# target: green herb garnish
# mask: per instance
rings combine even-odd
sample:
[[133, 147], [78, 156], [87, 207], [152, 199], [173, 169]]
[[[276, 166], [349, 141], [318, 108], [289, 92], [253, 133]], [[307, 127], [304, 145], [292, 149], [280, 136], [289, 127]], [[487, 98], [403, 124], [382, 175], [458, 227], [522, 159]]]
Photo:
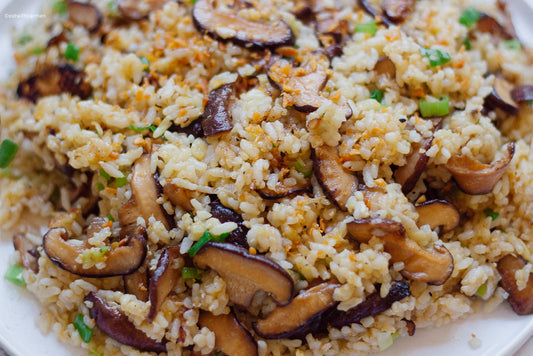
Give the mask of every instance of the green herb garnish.
[[480, 12], [476, 9], [472, 7], [469, 7], [464, 10], [463, 11], [461, 15], [460, 14], [459, 22], [468, 28], [470, 28], [479, 20], [481, 16]]
[[31, 52], [32, 54], [37, 55], [41, 54], [45, 52], [45, 49], [42, 47], [38, 47], [34, 48]]
[[96, 188], [101, 191], [102, 190], [106, 189], [105, 188], [105, 187], [102, 183], [99, 182], [96, 184]]
[[419, 108], [420, 112], [423, 117], [444, 116], [449, 113], [449, 98], [445, 95], [438, 101], [431, 102], [424, 99], [419, 100]]
[[109, 1], [106, 5], [109, 12], [112, 16], [116, 16], [119, 14], [118, 5], [116, 1], [112, 0], [113, 1]]
[[450, 61], [451, 57], [449, 53], [443, 50], [421, 47], [420, 49], [420, 53], [424, 56], [428, 58], [430, 62], [430, 66], [433, 67], [442, 65]]
[[466, 50], [471, 50], [471, 43], [469, 37], [466, 37], [463, 42], [463, 46], [464, 45]]
[[157, 126], [152, 125], [144, 127], [131, 125], [128, 127], [132, 130], [139, 132], [149, 129], [150, 131], [155, 132], [155, 131], [157, 128]]
[[372, 36], [374, 36], [377, 31], [377, 25], [375, 21], [372, 21], [368, 23], [360, 23], [356, 25], [355, 32], [362, 33], [367, 33], [371, 35]]
[[67, 45], [67, 47], [64, 54], [65, 59], [71, 60], [75, 62], [78, 61], [80, 49], [74, 43], [70, 42]]
[[120, 177], [115, 179], [116, 187], [119, 188], [124, 186], [127, 185], [128, 182], [127, 177]]
[[62, 0], [58, 0], [53, 3], [52, 8], [53, 12], [58, 13], [56, 14], [62, 15], [66, 13], [68, 9], [66, 2]]
[[480, 296], [478, 297], [483, 297], [486, 293], [487, 289], [487, 285], [483, 284], [485, 285], [482, 285], [476, 290], [475, 295]]
[[519, 51], [522, 47], [520, 42], [516, 39], [510, 39], [505, 41], [504, 40], [503, 44], [505, 48], [514, 50]]
[[210, 230], [206, 230], [203, 234], [201, 238], [192, 245], [188, 252], [189, 256], [192, 257], [207, 243], [210, 241], [223, 242], [228, 235], [229, 237], [229, 233], [225, 233], [218, 236], [214, 235], [213, 235], [208, 231]]
[[184, 267], [183, 266], [181, 275], [183, 279], [200, 279], [202, 276], [204, 271], [200, 269], [193, 267]]
[[484, 211], [486, 217], [489, 217], [489, 215], [492, 219], [492, 221], [496, 220], [499, 216], [499, 214], [498, 212], [494, 212], [492, 209], [488, 208]]
[[16, 285], [21, 287], [26, 285], [26, 283], [24, 279], [23, 274], [24, 267], [17, 264], [9, 266], [9, 267], [4, 275], [4, 278], [9, 281]]
[[93, 334], [93, 330], [87, 326], [84, 322], [82, 314], [78, 314], [73, 324], [75, 328], [78, 332], [82, 340], [86, 343], [88, 343], [91, 339]]
[[27, 35], [23, 35], [19, 38], [18, 43], [20, 45], [24, 45], [32, 41], [32, 36], [25, 34]]
[[293, 165], [293, 166], [299, 173], [303, 174], [305, 178], [310, 177], [312, 174], [312, 169], [307, 169], [304, 161], [300, 158], [298, 158], [298, 159]]
[[115, 220], [111, 214], [108, 214], [107, 217], [108, 220], [112, 222], [115, 222]]
[[13, 141], [9, 139], [4, 139], [0, 145], [0, 168], [5, 168], [11, 163], [15, 156], [19, 148], [18, 144]]
[[145, 64], [145, 67], [143, 69], [144, 72], [149, 72], [150, 70], [150, 62], [147, 57], [143, 56], [140, 59], [141, 63]]
[[373, 99], [381, 103], [384, 97], [384, 95], [383, 91], [379, 90], [375, 89], [377, 90], [372, 90], [370, 93], [370, 99]]

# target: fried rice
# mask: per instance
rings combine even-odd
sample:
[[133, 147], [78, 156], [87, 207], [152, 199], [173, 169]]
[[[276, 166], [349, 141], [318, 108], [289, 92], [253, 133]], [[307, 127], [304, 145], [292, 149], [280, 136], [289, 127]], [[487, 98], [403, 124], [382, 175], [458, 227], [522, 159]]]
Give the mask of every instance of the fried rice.
[[6, 244], [14, 239], [15, 251], [9, 263], [23, 268], [19, 274], [5, 277], [26, 287], [43, 306], [36, 320], [41, 330], [94, 355], [184, 354], [271, 355], [359, 355], [378, 353], [421, 328], [436, 327], [478, 312], [489, 312], [507, 300], [518, 314], [533, 313], [532, 249], [533, 245], [533, 108], [532, 53], [518, 42], [503, 1], [296, 1], [274, 0], [232, 1], [120, 1], [96, 0], [89, 3], [56, 1], [46, 3], [41, 11], [46, 16], [13, 34], [16, 69], [0, 87], [0, 136], [5, 152], [1, 152], [0, 220]]

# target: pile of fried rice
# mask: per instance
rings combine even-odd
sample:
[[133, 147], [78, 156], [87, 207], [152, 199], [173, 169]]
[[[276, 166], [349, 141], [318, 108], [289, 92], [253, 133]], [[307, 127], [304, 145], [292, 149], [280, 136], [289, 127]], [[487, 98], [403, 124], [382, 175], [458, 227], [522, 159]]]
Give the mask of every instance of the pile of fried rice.
[[517, 314], [533, 313], [532, 249], [533, 189], [533, 57], [517, 38], [503, 1], [387, 0], [215, 0], [143, 1], [97, 0], [89, 1], [46, 1], [40, 18], [13, 35], [16, 69], [0, 87], [0, 220], [3, 242], [15, 244], [6, 278], [24, 286], [43, 305], [36, 322], [41, 330], [94, 355], [346, 355], [378, 353], [392, 346], [397, 337], [408, 338], [420, 328], [434, 327], [509, 303]]

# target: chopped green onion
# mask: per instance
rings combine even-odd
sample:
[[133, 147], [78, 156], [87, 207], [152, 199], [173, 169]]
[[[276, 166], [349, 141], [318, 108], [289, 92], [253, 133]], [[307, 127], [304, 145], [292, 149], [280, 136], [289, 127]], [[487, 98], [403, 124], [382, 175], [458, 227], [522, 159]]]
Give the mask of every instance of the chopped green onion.
[[54, 12], [60, 15], [62, 15], [66, 13], [68, 9], [67, 6], [66, 2], [62, 0], [58, 0], [53, 3], [52, 8]]
[[443, 116], [447, 115], [449, 112], [449, 99], [447, 96], [443, 95], [439, 101], [430, 102], [425, 99], [421, 99], [419, 102], [419, 107], [422, 117]]
[[399, 336], [399, 332], [394, 332], [396, 333], [388, 334], [387, 332], [383, 332], [378, 335], [378, 345], [380, 349], [381, 353], [382, 352], [389, 348]]
[[471, 45], [469, 37], [465, 37], [464, 42], [463, 40], [463, 45], [464, 45], [466, 50], [471, 50]]
[[216, 236], [217, 235], [212, 235], [212, 240], [218, 242], [224, 242], [225, 240], [229, 235], [229, 233], [223, 233], [223, 234]]
[[492, 221], [496, 220], [498, 218], [499, 214], [498, 212], [494, 212], [492, 209], [488, 208], [484, 211], [486, 217], [489, 217], [489, 215], [492, 219]]
[[111, 214], [108, 214], [107, 217], [108, 220], [112, 222], [115, 222], [115, 220]]
[[102, 176], [106, 181], [108, 181], [112, 178], [111, 177], [105, 170], [101, 169], [100, 169], [99, 173], [101, 177]]
[[424, 56], [428, 58], [430, 62], [430, 66], [433, 67], [442, 65], [450, 61], [451, 57], [449, 53], [445, 51], [442, 51], [438, 49], [436, 49], [421, 47], [420, 49], [420, 53]]
[[31, 52], [32, 54], [37, 55], [41, 54], [45, 52], [45, 49], [42, 47], [38, 47], [34, 48]]
[[192, 257], [209, 241], [224, 242], [225, 238], [230, 235], [228, 234], [230, 233], [224, 233], [218, 236], [213, 235], [208, 231], [210, 230], [206, 230], [200, 239], [194, 243], [191, 247], [188, 252], [189, 256]]
[[116, 185], [119, 188], [124, 186], [127, 185], [128, 182], [127, 177], [120, 177], [115, 179]]
[[198, 241], [192, 245], [188, 252], [189, 256], [192, 257], [208, 242], [212, 240], [212, 236], [208, 229], [206, 230]]
[[105, 187], [102, 183], [98, 182], [96, 185], [96, 188], [99, 190], [104, 190], [105, 188]]
[[130, 129], [138, 132], [143, 131], [148, 129], [154, 133], [157, 128], [157, 126], [152, 125], [144, 127], [131, 125], [129, 127]]
[[112, 16], [117, 16], [119, 12], [118, 7], [118, 5], [116, 1], [112, 0], [107, 3], [107, 5], [106, 5], [109, 12]]
[[84, 322], [82, 314], [78, 314], [73, 324], [75, 328], [78, 332], [82, 340], [86, 343], [88, 343], [91, 339], [93, 334], [93, 330], [87, 326]]
[[370, 99], [373, 99], [381, 103], [384, 97], [384, 93], [380, 90], [379, 90], [375, 89], [377, 90], [372, 90], [370, 93]]
[[359, 33], [367, 33], [371, 35], [372, 36], [374, 36], [377, 31], [377, 25], [375, 21], [372, 21], [368, 23], [360, 23], [356, 25], [355, 31]]
[[204, 271], [200, 269], [193, 267], [183, 267], [182, 269], [182, 273], [181, 275], [183, 279], [200, 279], [202, 276]]
[[487, 285], [483, 284], [476, 290], [475, 295], [480, 296], [478, 297], [483, 297], [486, 293], [487, 289]]
[[71, 60], [75, 62], [78, 61], [80, 49], [74, 43], [70, 42], [67, 45], [67, 47], [64, 54], [65, 59]]
[[145, 66], [143, 70], [145, 72], [149, 72], [150, 62], [145, 56], [142, 56], [140, 59], [141, 63], [145, 64]]
[[504, 47], [508, 49], [516, 50], [516, 51], [520, 50], [522, 46], [521, 46], [520, 42], [516, 39], [510, 39], [503, 42]]
[[470, 28], [479, 20], [481, 16], [480, 12], [476, 9], [472, 7], [469, 7], [464, 10], [463, 11], [461, 15], [460, 14], [459, 22], [468, 28]]
[[197, 0], [190, 0], [190, 3], [194, 5], [195, 4]]
[[23, 273], [24, 267], [17, 264], [13, 265], [11, 265], [7, 270], [4, 276], [4, 278], [8, 280], [14, 284], [18, 286], [25, 286], [26, 284], [25, 279], [24, 281]]
[[18, 43], [20, 45], [24, 45], [32, 41], [32, 36], [25, 34], [27, 35], [23, 35], [19, 38]]
[[303, 174], [305, 178], [310, 177], [312, 174], [312, 169], [307, 169], [307, 168], [304, 162], [301, 158], [297, 158], [299, 159], [295, 162], [294, 162], [293, 166], [299, 173]]
[[15, 156], [17, 152], [19, 147], [18, 144], [9, 139], [4, 139], [0, 145], [0, 168], [5, 168], [11, 163]]

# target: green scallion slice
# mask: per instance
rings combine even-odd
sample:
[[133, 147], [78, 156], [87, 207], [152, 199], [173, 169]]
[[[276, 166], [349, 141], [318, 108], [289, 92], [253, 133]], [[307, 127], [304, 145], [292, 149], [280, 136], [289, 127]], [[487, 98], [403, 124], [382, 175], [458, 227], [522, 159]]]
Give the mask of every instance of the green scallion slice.
[[75, 62], [78, 61], [80, 49], [74, 43], [70, 42], [67, 45], [67, 47], [64, 54], [65, 59], [71, 60]]
[[377, 30], [377, 25], [375, 21], [372, 21], [368, 23], [360, 23], [356, 25], [355, 31], [359, 33], [367, 33], [373, 36], [376, 34]]
[[107, 181], [108, 181], [112, 178], [111, 177], [105, 170], [101, 169], [100, 169], [99, 173], [101, 177], [102, 177]]
[[312, 174], [312, 169], [307, 169], [305, 164], [303, 160], [301, 158], [297, 158], [299, 159], [293, 164], [294, 168], [306, 178], [311, 176]]
[[210, 230], [206, 230], [203, 234], [201, 238], [192, 245], [188, 252], [189, 256], [192, 257], [208, 242], [211, 241], [213, 237], [209, 231]]
[[62, 15], [66, 13], [68, 9], [67, 6], [66, 2], [62, 0], [57, 0], [59, 1], [55, 1], [52, 6], [53, 12], [58, 13], [56, 14]]
[[18, 43], [20, 45], [24, 45], [32, 41], [32, 36], [26, 34], [24, 35], [23, 35], [19, 38]]
[[149, 72], [150, 70], [150, 62], [147, 57], [143, 56], [140, 59], [141, 63], [142, 63], [146, 66], [143, 69], [144, 72]]
[[200, 279], [202, 276], [204, 271], [200, 269], [193, 267], [184, 267], [183, 266], [181, 275], [183, 279]]
[[422, 117], [443, 116], [447, 115], [449, 112], [449, 98], [443, 95], [439, 101], [430, 102], [425, 99], [421, 99], [419, 102], [419, 109]]
[[373, 99], [381, 103], [384, 97], [384, 95], [383, 91], [379, 90], [375, 89], [377, 90], [372, 90], [370, 93], [370, 99]]
[[119, 15], [119, 11], [117, 2], [114, 0], [110, 0], [106, 5], [110, 15], [115, 16]]
[[492, 209], [488, 208], [484, 211], [486, 217], [491, 217], [491, 218], [493, 221], [497, 219], [499, 217], [499, 213], [498, 212], [494, 212]]
[[467, 7], [461, 14], [459, 20], [459, 22], [468, 28], [470, 28], [479, 20], [481, 16], [480, 12], [476, 9], [472, 7]]
[[24, 267], [17, 264], [9, 266], [9, 267], [4, 275], [4, 278], [9, 281], [16, 285], [21, 287], [26, 285], [26, 283], [24, 279], [23, 274]]
[[115, 222], [115, 220], [111, 214], [108, 214], [107, 217], [108, 220], [112, 222]]
[[115, 179], [116, 187], [119, 188], [124, 186], [127, 185], [128, 182], [127, 177], [120, 177]]
[[91, 339], [93, 334], [93, 330], [87, 326], [84, 322], [82, 314], [78, 314], [73, 324], [75, 328], [78, 332], [82, 340], [86, 343], [88, 343]]
[[483, 297], [486, 293], [487, 289], [487, 285], [483, 284], [476, 290], [475, 295], [480, 296], [478, 297]]
[[504, 47], [508, 49], [519, 51], [522, 47], [520, 43], [517, 39], [510, 39], [503, 42]]
[[439, 66], [448, 63], [451, 59], [451, 57], [449, 53], [443, 50], [428, 48], [422, 47], [421, 46], [420, 51], [421, 54], [429, 59], [431, 68], [432, 67]]
[[4, 139], [0, 145], [0, 168], [5, 168], [11, 163], [15, 156], [17, 152], [19, 147], [18, 144], [9, 139]]
[[218, 242], [224, 242], [225, 240], [229, 235], [229, 233], [223, 233], [223, 234], [216, 236], [217, 235], [212, 235], [212, 240]]

